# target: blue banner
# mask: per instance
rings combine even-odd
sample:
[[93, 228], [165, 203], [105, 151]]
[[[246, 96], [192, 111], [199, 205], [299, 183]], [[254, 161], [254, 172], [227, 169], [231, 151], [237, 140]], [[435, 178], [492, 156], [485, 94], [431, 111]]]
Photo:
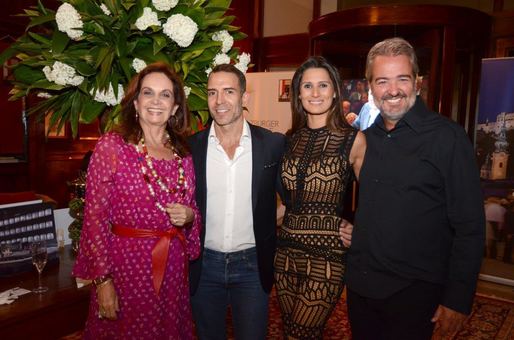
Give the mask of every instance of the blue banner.
[[484, 205], [486, 217], [486, 249], [481, 271], [481, 278], [488, 279], [501, 283], [514, 285], [513, 247], [514, 243], [514, 58], [500, 58], [496, 59], [483, 59], [482, 68], [476, 129], [476, 152], [484, 196]]

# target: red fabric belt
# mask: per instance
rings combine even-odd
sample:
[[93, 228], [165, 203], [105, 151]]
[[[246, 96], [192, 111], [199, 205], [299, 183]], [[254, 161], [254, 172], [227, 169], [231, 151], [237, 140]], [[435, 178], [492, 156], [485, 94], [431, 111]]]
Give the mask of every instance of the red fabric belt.
[[[160, 237], [152, 250], [152, 262], [153, 284], [157, 295], [158, 295], [163, 281], [168, 256], [170, 243], [173, 238], [177, 237], [180, 240], [185, 252], [186, 244], [185, 237], [181, 229], [173, 228], [166, 231], [162, 231], [132, 228], [117, 224], [113, 224], [111, 229], [112, 233], [118, 236], [125, 237], [145, 238], [150, 237]], [[185, 256], [185, 276], [184, 276], [187, 281], [187, 256]]]

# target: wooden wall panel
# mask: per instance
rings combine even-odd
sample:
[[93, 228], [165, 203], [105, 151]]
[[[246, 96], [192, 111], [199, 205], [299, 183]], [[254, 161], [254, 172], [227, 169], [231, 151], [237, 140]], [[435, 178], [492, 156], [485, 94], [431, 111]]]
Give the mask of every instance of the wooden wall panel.
[[309, 37], [307, 33], [301, 33], [303, 34], [298, 34], [270, 37], [262, 38], [259, 42], [258, 71], [263, 71], [268, 70], [272, 67], [298, 67], [309, 55]]

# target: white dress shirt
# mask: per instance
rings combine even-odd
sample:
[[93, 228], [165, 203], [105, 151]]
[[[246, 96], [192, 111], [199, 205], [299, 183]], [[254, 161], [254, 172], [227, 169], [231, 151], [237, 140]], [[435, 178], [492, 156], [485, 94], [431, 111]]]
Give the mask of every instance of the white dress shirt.
[[230, 159], [221, 145], [215, 133], [214, 124], [210, 126], [207, 154], [206, 174], [207, 188], [206, 226], [205, 248], [221, 252], [232, 252], [247, 249], [255, 246], [255, 238], [253, 228], [252, 193], [252, 144], [249, 126], [245, 119], [241, 137], [233, 158]]

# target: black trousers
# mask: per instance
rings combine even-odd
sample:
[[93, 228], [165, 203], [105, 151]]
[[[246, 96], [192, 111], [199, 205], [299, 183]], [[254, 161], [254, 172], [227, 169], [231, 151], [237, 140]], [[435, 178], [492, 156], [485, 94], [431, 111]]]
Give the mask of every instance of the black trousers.
[[416, 281], [402, 290], [384, 299], [375, 299], [364, 297], [348, 289], [347, 292], [349, 319], [352, 331], [352, 339], [357, 340], [402, 340], [431, 339], [435, 324], [431, 320], [441, 300], [444, 286], [422, 281]]

